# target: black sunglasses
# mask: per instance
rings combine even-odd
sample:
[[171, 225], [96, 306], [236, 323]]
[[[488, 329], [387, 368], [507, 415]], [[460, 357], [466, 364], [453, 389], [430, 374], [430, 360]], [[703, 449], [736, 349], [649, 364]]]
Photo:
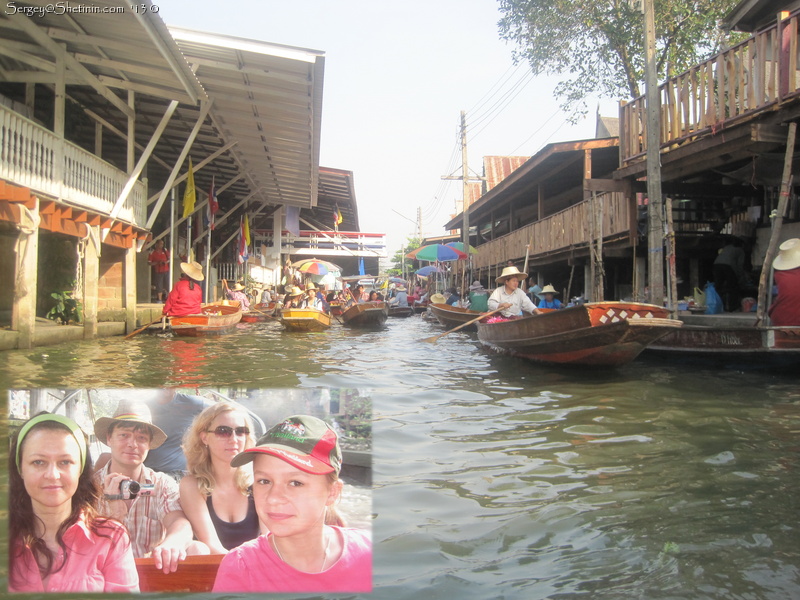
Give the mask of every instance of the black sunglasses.
[[234, 433], [238, 436], [244, 436], [249, 435], [250, 431], [248, 427], [240, 427], [232, 428], [228, 426], [219, 426], [215, 429], [206, 431], [214, 433], [220, 437], [231, 437]]

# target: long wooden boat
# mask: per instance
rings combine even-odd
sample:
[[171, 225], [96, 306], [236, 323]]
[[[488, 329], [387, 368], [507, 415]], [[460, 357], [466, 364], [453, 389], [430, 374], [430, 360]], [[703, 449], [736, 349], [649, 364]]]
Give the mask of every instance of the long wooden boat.
[[331, 316], [318, 309], [310, 308], [291, 308], [282, 310], [280, 319], [284, 327], [288, 331], [293, 331], [306, 332], [321, 331], [329, 329], [331, 325]]
[[264, 322], [270, 319], [275, 312], [276, 302], [272, 302], [268, 304], [259, 303], [253, 306], [249, 312], [243, 312], [241, 321], [247, 323], [255, 323]]
[[683, 358], [730, 364], [734, 363], [744, 366], [751, 364], [762, 366], [784, 366], [794, 364], [800, 365], [800, 326], [757, 326], [755, 313], [726, 313], [719, 315], [682, 315], [683, 327], [672, 331], [649, 346], [648, 353], [672, 358]]
[[478, 324], [478, 339], [485, 345], [495, 350], [542, 363], [567, 365], [622, 366], [633, 360], [651, 343], [682, 326], [681, 320], [668, 318], [668, 310], [655, 305], [625, 302], [597, 302], [556, 310], [549, 311], [544, 314], [497, 322]]
[[363, 328], [381, 328], [385, 323], [388, 316], [388, 304], [385, 302], [365, 302], [353, 304], [342, 313], [342, 317], [344, 324], [352, 327]]
[[211, 303], [203, 305], [200, 314], [170, 317], [170, 326], [176, 335], [184, 337], [199, 337], [219, 335], [231, 332], [241, 320], [242, 312], [239, 302], [235, 301], [223, 301], [218, 303]]
[[[452, 306], [445, 303], [433, 303], [428, 305], [431, 312], [442, 325], [449, 329], [463, 324], [480, 316], [481, 312], [469, 310], [465, 308]], [[468, 330], [475, 331], [477, 327], [476, 323], [463, 328], [463, 330]]]
[[390, 304], [388, 311], [388, 316], [398, 318], [406, 318], [413, 315], [414, 311], [413, 307], [409, 306], [402, 307], [400, 306], [391, 306]]

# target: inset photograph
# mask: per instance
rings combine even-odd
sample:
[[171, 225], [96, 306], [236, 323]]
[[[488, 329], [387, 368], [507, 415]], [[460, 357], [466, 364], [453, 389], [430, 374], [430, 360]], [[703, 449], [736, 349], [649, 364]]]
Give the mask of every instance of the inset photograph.
[[372, 514], [372, 403], [368, 392], [354, 389], [285, 389], [205, 388], [129, 389], [93, 390], [34, 389], [9, 391], [9, 558], [8, 591], [13, 592], [171, 592], [346, 593], [370, 592], [372, 588], [371, 518]]

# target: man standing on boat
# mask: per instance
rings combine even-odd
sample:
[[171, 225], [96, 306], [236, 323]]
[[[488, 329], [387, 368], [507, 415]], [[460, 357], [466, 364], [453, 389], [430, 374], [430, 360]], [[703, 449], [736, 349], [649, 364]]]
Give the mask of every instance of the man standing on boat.
[[514, 266], [509, 266], [504, 268], [500, 276], [496, 278], [496, 282], [501, 285], [489, 296], [488, 305], [489, 311], [501, 310], [501, 314], [505, 317], [510, 318], [518, 317], [524, 312], [535, 314], [543, 314], [535, 306], [529, 297], [519, 287], [521, 281], [525, 280], [527, 273], [522, 273]]

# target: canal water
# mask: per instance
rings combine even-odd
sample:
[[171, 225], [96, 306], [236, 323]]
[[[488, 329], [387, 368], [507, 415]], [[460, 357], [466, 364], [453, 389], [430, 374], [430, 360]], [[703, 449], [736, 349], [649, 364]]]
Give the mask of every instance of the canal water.
[[484, 351], [473, 334], [454, 333], [433, 344], [418, 341], [445, 330], [417, 316], [390, 321], [384, 331], [360, 332], [337, 326], [322, 334], [285, 334], [277, 323], [241, 326], [237, 333], [217, 339], [185, 339], [143, 334], [127, 341], [117, 338], [1, 353], [0, 384], [5, 388], [55, 387], [82, 388], [184, 386], [192, 387], [303, 388], [327, 387], [370, 390], [373, 401], [373, 482], [374, 598], [677, 599], [717, 598], [776, 599], [800, 598], [800, 373], [675, 363], [644, 357], [619, 370], [553, 369]]

